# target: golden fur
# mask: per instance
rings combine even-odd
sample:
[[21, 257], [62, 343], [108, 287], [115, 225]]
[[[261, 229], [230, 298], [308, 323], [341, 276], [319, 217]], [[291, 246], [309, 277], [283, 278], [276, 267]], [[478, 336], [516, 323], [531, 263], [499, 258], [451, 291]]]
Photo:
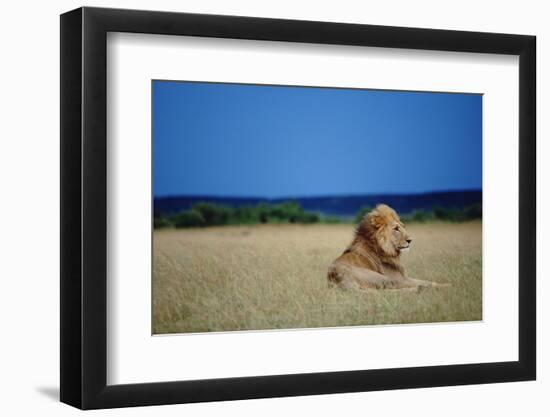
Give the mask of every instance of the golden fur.
[[407, 276], [400, 260], [401, 252], [408, 250], [412, 240], [396, 212], [389, 206], [381, 204], [363, 218], [356, 230], [354, 239], [342, 255], [331, 264], [328, 271], [328, 277], [329, 286], [344, 289], [368, 290], [373, 289], [395, 289], [420, 290], [427, 287], [447, 285], [413, 279]]

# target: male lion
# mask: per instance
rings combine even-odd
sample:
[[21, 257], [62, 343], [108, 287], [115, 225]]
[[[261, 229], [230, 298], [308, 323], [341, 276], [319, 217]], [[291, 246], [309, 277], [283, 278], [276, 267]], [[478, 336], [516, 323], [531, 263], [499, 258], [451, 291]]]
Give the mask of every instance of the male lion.
[[400, 253], [408, 250], [412, 240], [405, 229], [404, 225], [395, 211], [387, 205], [381, 204], [363, 218], [356, 230], [354, 239], [342, 255], [331, 264], [328, 271], [328, 279], [330, 288], [336, 286], [342, 289], [355, 289], [360, 290], [385, 289], [419, 291], [428, 287], [440, 287], [449, 285], [414, 279], [407, 276], [400, 262]]

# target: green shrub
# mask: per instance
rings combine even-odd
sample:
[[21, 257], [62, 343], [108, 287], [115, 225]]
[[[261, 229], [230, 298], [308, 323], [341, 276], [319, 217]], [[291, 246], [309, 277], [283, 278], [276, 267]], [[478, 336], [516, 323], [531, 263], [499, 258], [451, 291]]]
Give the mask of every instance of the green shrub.
[[237, 225], [240, 224], [256, 224], [260, 222], [259, 213], [258, 209], [256, 207], [245, 206], [241, 207], [238, 207], [231, 210], [230, 213], [228, 223]]
[[210, 203], [203, 202], [199, 202], [192, 206], [192, 211], [199, 213], [203, 217], [204, 225], [209, 226], [222, 225], [227, 224], [230, 216], [230, 211], [228, 208]]
[[435, 218], [444, 221], [459, 222], [476, 219], [482, 219], [482, 207], [479, 203], [461, 209], [455, 208], [450, 208], [434, 207], [434, 214]]
[[320, 220], [322, 223], [331, 224], [337, 224], [342, 223], [342, 221], [339, 217], [335, 216], [324, 216], [320, 218]]
[[154, 219], [153, 225], [155, 229], [163, 228], [171, 226], [169, 219], [163, 216], [155, 216]]
[[410, 221], [417, 222], [425, 222], [432, 219], [433, 218], [433, 214], [432, 213], [425, 210], [414, 210], [410, 215]]
[[298, 222], [301, 223], [307, 224], [318, 223], [320, 220], [320, 216], [318, 213], [312, 212], [305, 212], [298, 218]]
[[462, 222], [482, 218], [482, 207], [480, 203], [462, 208], [451, 207], [447, 208], [435, 206], [432, 211], [426, 210], [415, 210], [409, 214], [401, 216], [402, 220], [406, 222], [424, 222], [436, 219], [437, 220], [449, 222]]
[[261, 203], [256, 207], [258, 218], [261, 224], [262, 223], [266, 223], [269, 221], [270, 213], [270, 206], [265, 203]]
[[458, 209], [453, 207], [451, 208], [443, 208], [438, 206], [434, 208], [434, 217], [440, 220], [457, 222], [465, 220], [465, 216], [463, 210]]
[[482, 218], [482, 204], [478, 203], [465, 208], [465, 217], [468, 219], [478, 219]]
[[445, 208], [439, 206], [435, 206], [433, 209], [434, 217], [437, 219], [444, 220], [446, 217], [446, 209], [443, 209]]
[[301, 220], [306, 218], [304, 210], [299, 203], [290, 201], [282, 203], [272, 206], [270, 209], [269, 217], [276, 221], [276, 222], [287, 221], [291, 223], [297, 223], [301, 222]]
[[173, 223], [176, 228], [183, 228], [200, 227], [205, 225], [205, 220], [202, 214], [195, 210], [191, 210], [187, 211], [184, 211], [177, 214], [173, 219]]

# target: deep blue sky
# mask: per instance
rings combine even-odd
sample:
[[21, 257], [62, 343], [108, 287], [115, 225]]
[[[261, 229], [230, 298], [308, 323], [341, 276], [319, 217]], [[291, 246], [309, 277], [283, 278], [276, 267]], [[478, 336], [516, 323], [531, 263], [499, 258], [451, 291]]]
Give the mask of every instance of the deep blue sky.
[[482, 95], [476, 95], [247, 85], [153, 81], [153, 177], [155, 197], [174, 195], [281, 197], [317, 196], [380, 193], [410, 193], [446, 190], [482, 189]]

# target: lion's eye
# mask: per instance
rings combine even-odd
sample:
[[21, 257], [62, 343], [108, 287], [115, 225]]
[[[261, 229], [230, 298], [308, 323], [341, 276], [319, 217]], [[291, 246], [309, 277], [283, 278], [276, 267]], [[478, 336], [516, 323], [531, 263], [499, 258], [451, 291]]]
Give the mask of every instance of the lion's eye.
[[399, 227], [397, 226], [395, 226], [394, 230], [397, 231], [399, 231]]

